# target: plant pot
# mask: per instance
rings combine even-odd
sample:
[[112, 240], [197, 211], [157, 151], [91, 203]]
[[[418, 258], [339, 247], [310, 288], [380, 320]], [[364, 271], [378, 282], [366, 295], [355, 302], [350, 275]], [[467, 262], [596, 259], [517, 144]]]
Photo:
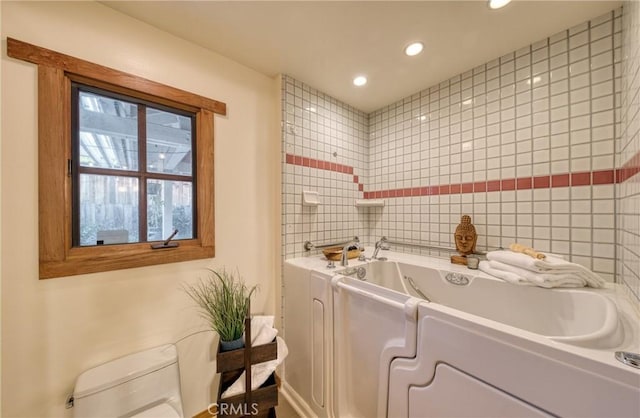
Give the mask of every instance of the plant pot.
[[222, 352], [229, 351], [237, 349], [244, 347], [244, 344], [243, 337], [230, 341], [226, 341], [220, 340], [220, 351]]

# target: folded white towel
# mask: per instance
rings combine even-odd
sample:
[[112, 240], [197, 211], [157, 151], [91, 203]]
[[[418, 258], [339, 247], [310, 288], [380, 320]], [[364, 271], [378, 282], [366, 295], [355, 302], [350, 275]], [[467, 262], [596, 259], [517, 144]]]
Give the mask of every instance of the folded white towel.
[[[541, 287], [547, 288], [562, 287], [569, 288], [584, 287], [590, 285], [589, 279], [585, 276], [578, 272], [558, 273], [539, 273], [513, 266], [494, 260], [488, 262], [490, 267], [494, 272], [497, 271], [513, 274], [527, 281], [531, 284]], [[595, 285], [591, 287], [600, 287], [595, 283], [590, 283]]]
[[[288, 349], [284, 340], [280, 337], [276, 337], [277, 345], [277, 359], [257, 364], [251, 366], [251, 382], [252, 390], [258, 389], [269, 377], [275, 370], [277, 366], [281, 363], [288, 354]], [[240, 394], [245, 392], [246, 388], [245, 377], [246, 370], [240, 376], [221, 396], [221, 398], [226, 398]]]
[[487, 253], [487, 259], [491, 261], [497, 261], [508, 265], [517, 267], [537, 273], [562, 274], [575, 273], [586, 281], [589, 286], [598, 288], [604, 286], [605, 282], [601, 277], [585, 267], [579, 264], [570, 262], [560, 258], [548, 255], [545, 259], [535, 259], [527, 255], [506, 250], [501, 250], [497, 251], [492, 251]]
[[499, 278], [511, 283], [523, 285], [534, 285], [526, 279], [513, 273], [507, 271], [495, 269], [490, 266], [490, 262], [485, 260], [481, 260], [479, 264], [479, 269], [484, 272], [488, 274]]

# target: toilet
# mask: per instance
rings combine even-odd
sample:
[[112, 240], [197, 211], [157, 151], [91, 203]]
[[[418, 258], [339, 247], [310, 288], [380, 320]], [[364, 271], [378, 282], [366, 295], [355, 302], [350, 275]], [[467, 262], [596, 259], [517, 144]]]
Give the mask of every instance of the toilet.
[[73, 416], [85, 418], [94, 417], [134, 417], [179, 418], [183, 417], [177, 351], [175, 345], [168, 344], [125, 356], [103, 364], [83, 372], [77, 379], [73, 394]]

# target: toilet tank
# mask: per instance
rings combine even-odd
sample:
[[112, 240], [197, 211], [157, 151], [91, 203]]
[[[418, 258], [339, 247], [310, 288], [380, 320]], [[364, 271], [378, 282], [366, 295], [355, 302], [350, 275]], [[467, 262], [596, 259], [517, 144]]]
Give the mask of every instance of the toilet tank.
[[174, 409], [177, 416], [183, 417], [180, 390], [180, 384], [177, 351], [175, 345], [169, 344], [131, 354], [100, 365], [84, 372], [78, 377], [74, 390], [74, 417], [111, 417], [132, 416], [162, 404], [166, 404]]

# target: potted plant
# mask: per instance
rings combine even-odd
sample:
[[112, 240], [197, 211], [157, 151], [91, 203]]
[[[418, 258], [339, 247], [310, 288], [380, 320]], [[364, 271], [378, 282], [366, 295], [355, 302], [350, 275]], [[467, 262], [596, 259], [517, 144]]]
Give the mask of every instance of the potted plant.
[[184, 290], [198, 305], [201, 316], [206, 320], [213, 330], [219, 334], [221, 351], [227, 351], [243, 347], [244, 320], [246, 315], [250, 297], [256, 289], [256, 286], [248, 288], [240, 276], [224, 270], [220, 272], [210, 269], [211, 274], [207, 279], [202, 279], [194, 285], [185, 285]]

